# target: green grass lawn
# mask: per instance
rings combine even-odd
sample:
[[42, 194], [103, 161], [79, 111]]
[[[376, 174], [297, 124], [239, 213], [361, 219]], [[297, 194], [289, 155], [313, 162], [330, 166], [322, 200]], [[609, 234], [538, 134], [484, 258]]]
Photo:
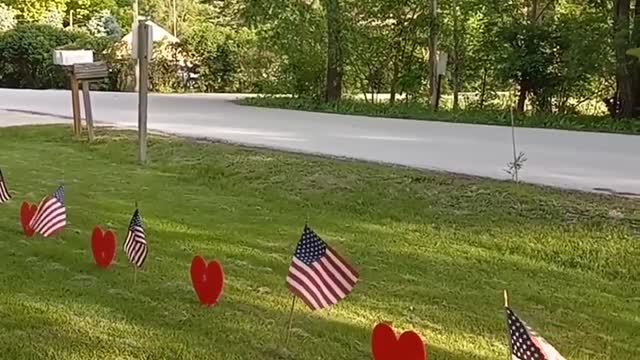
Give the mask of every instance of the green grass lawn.
[[[100, 131], [94, 144], [72, 139], [70, 127], [0, 128], [0, 164], [15, 200], [0, 206], [0, 359], [370, 359], [370, 331], [379, 320], [391, 321], [398, 330], [415, 329], [429, 342], [430, 359], [506, 359], [507, 351], [501, 290], [509, 289], [514, 310], [569, 359], [640, 359], [640, 243], [636, 233], [640, 220], [640, 206], [636, 200], [591, 195], [386, 166], [155, 137], [150, 140], [150, 165], [137, 166], [133, 133]], [[310, 226], [354, 264], [362, 279], [348, 299], [328, 310], [311, 314], [299, 301], [288, 346], [282, 342], [291, 296], [284, 284], [291, 256], [308, 215]], [[36, 201], [55, 190], [60, 180], [65, 182], [68, 226], [57, 239], [24, 238], [17, 220], [21, 200]], [[189, 266], [195, 253], [221, 260], [228, 278], [223, 298], [215, 308], [201, 308], [191, 288]], [[146, 226], [150, 254], [136, 284], [120, 245], [137, 200]], [[119, 233], [117, 262], [107, 271], [94, 266], [90, 250], [90, 234], [94, 224], [110, 225]]]

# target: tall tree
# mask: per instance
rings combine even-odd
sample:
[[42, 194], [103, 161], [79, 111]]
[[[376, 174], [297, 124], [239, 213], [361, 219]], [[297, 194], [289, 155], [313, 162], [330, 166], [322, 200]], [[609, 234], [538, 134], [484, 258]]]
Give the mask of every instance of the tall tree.
[[461, 67], [462, 37], [464, 33], [460, 27], [459, 10], [458, 5], [456, 0], [452, 0], [453, 24], [453, 34], [454, 42], [452, 50], [452, 54], [453, 70], [452, 74], [453, 80], [453, 110], [459, 110], [459, 95], [461, 84]]
[[431, 73], [430, 82], [430, 103], [433, 108], [435, 108], [438, 101], [438, 80], [437, 68], [438, 58], [437, 54], [438, 50], [438, 34], [439, 30], [438, 23], [438, 4], [437, 0], [431, 0], [431, 24], [429, 46], [429, 61]]
[[616, 62], [617, 100], [620, 117], [629, 118], [633, 117], [634, 104], [633, 83], [631, 68], [632, 62], [631, 58], [625, 53], [630, 47], [630, 14], [631, 0], [614, 0], [613, 14], [614, 34], [614, 42]]
[[341, 33], [340, 5], [339, 0], [325, 0], [325, 12], [327, 31], [327, 66], [326, 79], [325, 100], [328, 102], [335, 102], [340, 100], [342, 95], [343, 71], [343, 61]]

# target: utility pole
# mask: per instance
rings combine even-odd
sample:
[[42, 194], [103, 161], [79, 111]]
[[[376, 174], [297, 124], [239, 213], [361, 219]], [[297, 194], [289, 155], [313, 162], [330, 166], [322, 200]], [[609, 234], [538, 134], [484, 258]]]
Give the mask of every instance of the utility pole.
[[[132, 0], [132, 23], [131, 30], [133, 35], [134, 33], [138, 28], [139, 11], [138, 6], [138, 0]], [[140, 76], [139, 62], [136, 60], [135, 65], [134, 87], [134, 91], [139, 92], [139, 84], [138, 80]], [[134, 36], [132, 36], [132, 48], [135, 47], [134, 41], [137, 41]], [[137, 35], [140, 36], [140, 34]]]
[[431, 66], [430, 96], [430, 103], [432, 108], [436, 109], [438, 104], [439, 91], [438, 90], [439, 79], [438, 70], [438, 54], [437, 56], [438, 48], [438, 15], [437, 17], [438, 7], [437, 0], [431, 0], [431, 21], [429, 61]]
[[172, 12], [173, 30], [173, 35], [177, 37], [177, 23], [176, 4], [176, 0], [172, 0]]

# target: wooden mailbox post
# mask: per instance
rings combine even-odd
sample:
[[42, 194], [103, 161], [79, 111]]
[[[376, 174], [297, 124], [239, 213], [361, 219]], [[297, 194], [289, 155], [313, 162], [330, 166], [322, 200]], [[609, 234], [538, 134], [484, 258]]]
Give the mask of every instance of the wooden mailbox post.
[[89, 140], [93, 141], [94, 137], [93, 126], [94, 126], [90, 95], [90, 82], [102, 80], [108, 76], [108, 68], [106, 64], [98, 62], [96, 63], [82, 63], [70, 65], [73, 115], [74, 125], [74, 135], [80, 135], [82, 131], [82, 126], [80, 106], [79, 91], [82, 88], [86, 125], [88, 132]]

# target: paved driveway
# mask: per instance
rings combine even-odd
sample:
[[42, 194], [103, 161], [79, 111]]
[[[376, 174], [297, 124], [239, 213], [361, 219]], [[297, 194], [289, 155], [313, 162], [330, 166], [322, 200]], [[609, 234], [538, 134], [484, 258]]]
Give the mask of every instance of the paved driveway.
[[[150, 95], [148, 128], [181, 135], [225, 140], [240, 143], [308, 153], [316, 153], [398, 164], [420, 168], [442, 170], [501, 179], [509, 178], [503, 170], [512, 158], [511, 129], [503, 127], [362, 117], [246, 107], [233, 104], [229, 100], [239, 97], [235, 95]], [[522, 181], [589, 191], [601, 188], [622, 192], [640, 194], [640, 136], [619, 135], [538, 129], [517, 129], [517, 138], [520, 150], [525, 152], [528, 159], [521, 174]], [[71, 112], [69, 91], [0, 89], [0, 111], [5, 110], [0, 116], [0, 126], [47, 121], [52, 121], [52, 115], [67, 123]], [[137, 95], [130, 93], [95, 92], [92, 96], [95, 120], [123, 126], [137, 126]], [[25, 112], [49, 116], [19, 116]]]

